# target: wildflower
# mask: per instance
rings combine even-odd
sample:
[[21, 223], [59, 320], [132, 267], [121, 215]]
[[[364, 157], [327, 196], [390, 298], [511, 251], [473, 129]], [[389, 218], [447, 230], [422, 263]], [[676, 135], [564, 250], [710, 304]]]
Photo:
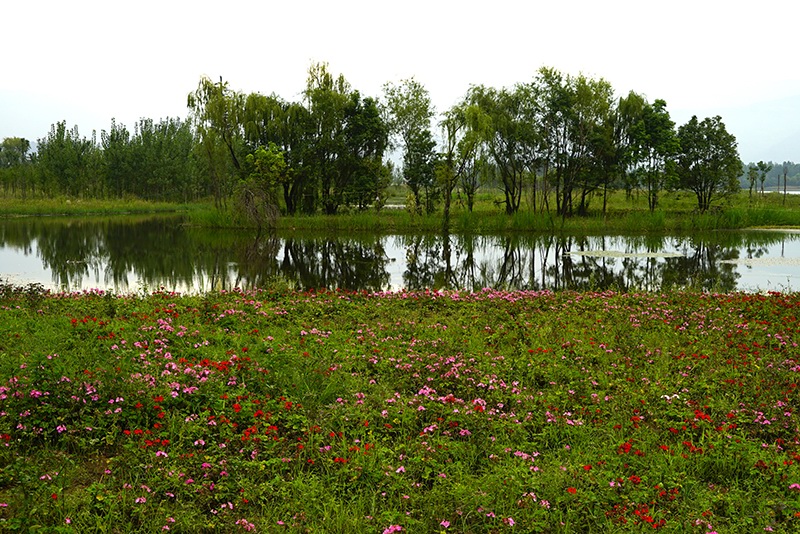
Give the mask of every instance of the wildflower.
[[137, 497], [134, 502], [137, 504], [142, 504], [146, 503], [147, 499], [144, 497]]
[[446, 520], [442, 520], [439, 525], [445, 528], [447, 528], [450, 526], [450, 522]]
[[396, 532], [399, 532], [403, 530], [403, 527], [399, 525], [390, 525], [390, 526], [386, 528], [383, 532], [383, 534], [392, 534]]
[[577, 493], [577, 489], [573, 487], [568, 487], [567, 490], [568, 493], [573, 494], [573, 495]]
[[405, 471], [405, 470], [404, 466], [401, 466], [397, 468], [395, 472], [398, 473], [404, 473]]
[[247, 521], [247, 520], [243, 518], [236, 521], [236, 524], [242, 526], [245, 531], [253, 531], [255, 530], [255, 526], [254, 524]]

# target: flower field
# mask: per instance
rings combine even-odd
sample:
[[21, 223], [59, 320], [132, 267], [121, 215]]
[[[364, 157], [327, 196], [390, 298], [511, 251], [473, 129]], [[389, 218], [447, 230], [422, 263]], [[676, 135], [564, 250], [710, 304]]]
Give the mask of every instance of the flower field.
[[792, 294], [653, 294], [514, 292], [403, 292], [379, 294], [336, 292], [231, 292], [189, 297], [162, 292], [125, 296], [94, 292], [59, 294], [3, 286], [0, 292], [0, 530], [30, 532], [470, 532], [796, 532], [800, 530], [800, 437], [798, 413], [800, 296]]

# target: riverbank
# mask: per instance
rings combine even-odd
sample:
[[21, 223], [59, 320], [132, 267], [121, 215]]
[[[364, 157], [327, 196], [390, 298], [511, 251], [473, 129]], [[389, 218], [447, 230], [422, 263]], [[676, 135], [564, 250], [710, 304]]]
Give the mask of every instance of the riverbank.
[[795, 531], [800, 525], [800, 423], [790, 400], [796, 392], [797, 295], [553, 293], [483, 291], [476, 293], [227, 292], [191, 297], [160, 292], [137, 297], [101, 293], [55, 294], [0, 285], [0, 477], [0, 524], [3, 529], [90, 532], [220, 531], [355, 532], [636, 532], [656, 528], [663, 532]]
[[[800, 195], [773, 193], [751, 197], [743, 191], [726, 205], [705, 213], [698, 213], [692, 196], [684, 192], [664, 194], [659, 209], [652, 212], [648, 209], [644, 195], [626, 196], [624, 192], [614, 192], [609, 195], [606, 211], [602, 211], [600, 201], [596, 200], [587, 215], [562, 218], [552, 212], [534, 211], [524, 204], [516, 214], [507, 215], [497, 203], [498, 194], [486, 193], [479, 196], [472, 212], [459, 205], [454, 206], [447, 228], [453, 233], [495, 234], [510, 233], [565, 233], [587, 235], [612, 232], [623, 234], [638, 233], [675, 233], [760, 227], [800, 227]], [[115, 215], [154, 213], [185, 213], [189, 225], [211, 228], [240, 228], [250, 226], [232, 207], [217, 209], [210, 201], [184, 204], [152, 203], [135, 199], [117, 200], [43, 199], [27, 200], [0, 198], [0, 217], [57, 215], [74, 216]], [[442, 214], [415, 214], [403, 209], [390, 209], [344, 212], [334, 215], [300, 215], [279, 217], [275, 222], [275, 228], [282, 231], [370, 232], [387, 233], [440, 233], [443, 228]]]

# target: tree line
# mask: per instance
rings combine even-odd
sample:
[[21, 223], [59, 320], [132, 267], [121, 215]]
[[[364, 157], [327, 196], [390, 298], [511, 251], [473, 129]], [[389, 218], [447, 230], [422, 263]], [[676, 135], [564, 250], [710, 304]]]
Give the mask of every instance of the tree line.
[[607, 193], [613, 189], [646, 192], [650, 209], [655, 210], [665, 190], [682, 189], [694, 192], [700, 212], [748, 183], [735, 141], [719, 116], [691, 120], [676, 128], [663, 100], [650, 101], [633, 91], [617, 99], [609, 82], [581, 75], [571, 76], [545, 66], [530, 81], [505, 88], [472, 85], [461, 100], [438, 116], [425, 87], [414, 78], [384, 85], [382, 96], [364, 96], [341, 75], [334, 75], [325, 63], [311, 64], [301, 101], [291, 102], [278, 96], [233, 91], [227, 82], [202, 78], [187, 99], [188, 119], [140, 120], [131, 131], [112, 120], [110, 129], [87, 139], [61, 121], [53, 125], [47, 135], [37, 141], [35, 154], [27, 140], [7, 137], [0, 146], [0, 179], [6, 195], [120, 198], [134, 196], [152, 200], [187, 201], [212, 197], [218, 207], [246, 216], [261, 228], [280, 214], [327, 213], [383, 206], [391, 182], [403, 182], [408, 190], [407, 208], [420, 213], [441, 210], [447, 221], [455, 195], [471, 210], [480, 187], [495, 186], [503, 193], [499, 204], [509, 215], [520, 210], [524, 198], [531, 210], [551, 212], [564, 217], [588, 212], [591, 200], [601, 198], [603, 211]]

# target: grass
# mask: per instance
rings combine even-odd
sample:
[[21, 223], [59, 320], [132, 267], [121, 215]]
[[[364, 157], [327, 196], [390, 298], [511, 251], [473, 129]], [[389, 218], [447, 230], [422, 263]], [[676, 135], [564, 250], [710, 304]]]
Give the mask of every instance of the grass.
[[17, 216], [65, 215], [74, 216], [99, 215], [131, 214], [184, 211], [191, 211], [197, 209], [199, 205], [187, 204], [178, 204], [162, 202], [152, 202], [134, 198], [122, 199], [76, 199], [64, 197], [25, 199], [5, 196], [0, 196], [0, 217]]
[[100, 293], [52, 294], [35, 287], [0, 286], [0, 530], [74, 532], [475, 532], [796, 532], [800, 524], [800, 423], [795, 407], [798, 384], [797, 338], [800, 295], [500, 292], [458, 293], [418, 292], [386, 293], [256, 291], [184, 296], [161, 292], [133, 295]]
[[[785, 200], [781, 193], [769, 193], [751, 198], [744, 191], [722, 206], [701, 214], [696, 211], [694, 196], [685, 192], [675, 192], [662, 195], [659, 209], [650, 213], [645, 195], [637, 194], [629, 197], [623, 192], [611, 192], [606, 212], [602, 212], [600, 200], [595, 198], [587, 215], [562, 218], [551, 212], [532, 211], [531, 206], [524, 204], [516, 214], [507, 215], [497, 201], [503, 197], [499, 191], [488, 191], [478, 194], [473, 212], [456, 203], [453, 207], [449, 227], [449, 232], [479, 234], [560, 232], [576, 234], [621, 233], [678, 233], [754, 227], [775, 227], [800, 226], [800, 195], [788, 195]], [[116, 200], [46, 199], [21, 200], [16, 198], [0, 197], [0, 216], [66, 215], [71, 216], [172, 212], [188, 213], [190, 224], [201, 227], [236, 228], [247, 224], [231, 206], [217, 210], [210, 200], [186, 204], [153, 203], [135, 199]], [[403, 209], [388, 208], [377, 211], [349, 211], [345, 209], [333, 217], [320, 214], [284, 216], [277, 219], [277, 229], [286, 231], [323, 229], [327, 232], [366, 232], [393, 233], [440, 232], [444, 226], [441, 213], [413, 214]], [[390, 203], [402, 202], [401, 192], [395, 187], [391, 191]]]

